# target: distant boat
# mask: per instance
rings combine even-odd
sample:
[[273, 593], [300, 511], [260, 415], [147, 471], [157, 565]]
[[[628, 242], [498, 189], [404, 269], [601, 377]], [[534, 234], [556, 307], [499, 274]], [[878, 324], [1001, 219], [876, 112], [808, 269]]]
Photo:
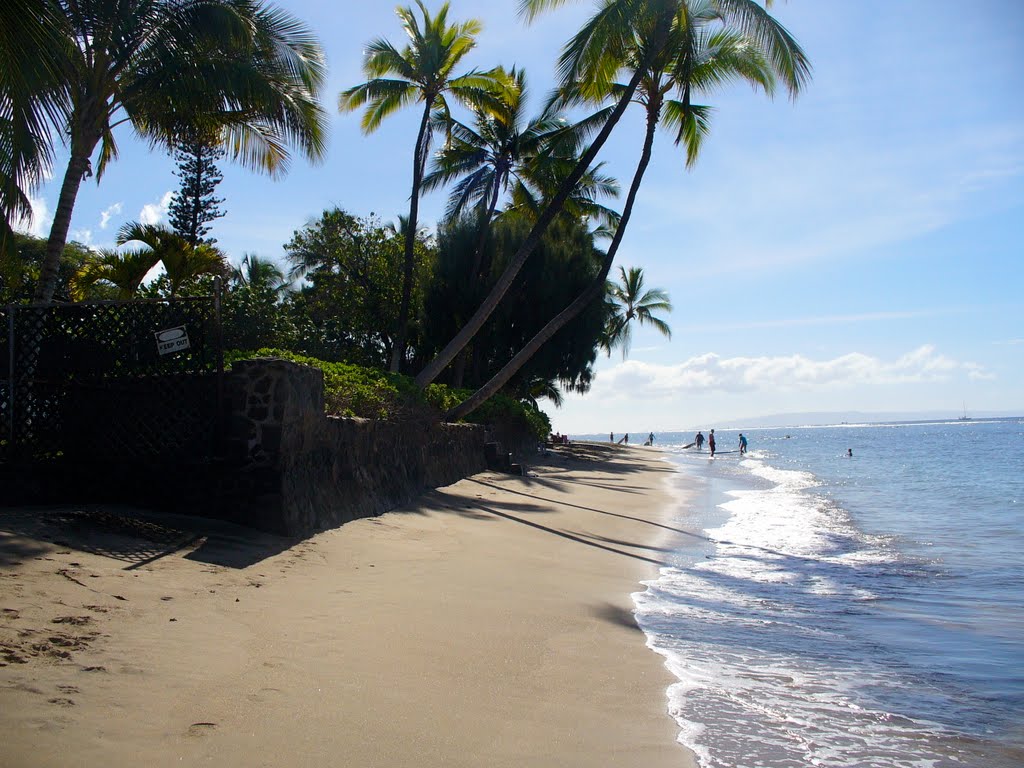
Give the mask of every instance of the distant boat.
[[972, 419], [967, 414], [965, 401], [964, 403], [963, 412], [962, 416], [958, 417], [958, 421], [971, 421]]

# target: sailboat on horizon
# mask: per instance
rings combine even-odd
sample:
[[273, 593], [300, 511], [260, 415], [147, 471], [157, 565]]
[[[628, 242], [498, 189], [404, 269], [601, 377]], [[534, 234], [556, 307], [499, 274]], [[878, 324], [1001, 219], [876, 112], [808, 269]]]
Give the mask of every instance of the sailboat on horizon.
[[964, 400], [963, 407], [963, 416], [958, 417], [958, 421], [970, 421], [973, 419], [967, 415], [966, 404]]

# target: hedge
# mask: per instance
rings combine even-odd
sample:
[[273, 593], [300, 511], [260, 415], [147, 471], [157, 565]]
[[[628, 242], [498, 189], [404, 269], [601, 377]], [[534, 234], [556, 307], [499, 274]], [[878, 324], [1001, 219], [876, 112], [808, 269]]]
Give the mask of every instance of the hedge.
[[[261, 357], [276, 357], [317, 368], [323, 371], [326, 413], [333, 415], [388, 420], [399, 420], [405, 418], [437, 418], [471, 395], [473, 390], [452, 388], [441, 384], [431, 384], [424, 390], [418, 390], [411, 377], [347, 363], [329, 362], [280, 349], [263, 348], [255, 351], [230, 350], [225, 352], [225, 363]], [[530, 404], [500, 394], [493, 397], [468, 416], [464, 421], [483, 424], [497, 423], [523, 426], [541, 441], [550, 434], [551, 424], [547, 415]]]

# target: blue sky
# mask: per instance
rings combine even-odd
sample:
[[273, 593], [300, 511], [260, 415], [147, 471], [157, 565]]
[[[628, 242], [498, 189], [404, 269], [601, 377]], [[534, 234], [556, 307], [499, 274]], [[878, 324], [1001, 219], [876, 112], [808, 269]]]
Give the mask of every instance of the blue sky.
[[[813, 80], [795, 103], [781, 95], [772, 100], [739, 86], [703, 99], [716, 108], [711, 136], [695, 169], [685, 171], [682, 153], [662, 134], [616, 264], [643, 266], [649, 285], [667, 289], [673, 301], [672, 340], [638, 329], [629, 357], [601, 358], [593, 391], [549, 410], [556, 430], [572, 433], [685, 429], [773, 413], [856, 410], [873, 412], [968, 411], [1024, 413], [1024, 233], [1024, 3], [1017, 0], [897, 0], [789, 0], [772, 11], [801, 42], [814, 64]], [[327, 161], [315, 167], [297, 158], [286, 179], [274, 181], [225, 163], [221, 194], [227, 214], [212, 231], [235, 263], [248, 252], [279, 259], [293, 231], [331, 205], [392, 220], [406, 208], [417, 111], [393, 117], [375, 135], [361, 135], [357, 116], [336, 113], [337, 94], [361, 80], [362, 47], [375, 36], [403, 42], [391, 2], [341, 4], [315, 0], [285, 0], [281, 4], [318, 31], [331, 67], [324, 100], [332, 121]], [[123, 154], [99, 184], [84, 182], [72, 223], [72, 237], [94, 245], [109, 245], [125, 220], [160, 220], [176, 182], [172, 160], [134, 141], [125, 126], [117, 136]], [[482, 4], [452, 0], [451, 18], [478, 17], [485, 25], [470, 66], [525, 66], [538, 103], [552, 83], [556, 53], [592, 9], [590, 1], [572, 4], [526, 25], [517, 17], [515, 0]], [[627, 185], [642, 141], [641, 117], [633, 113], [619, 128], [602, 155], [607, 170]], [[56, 180], [39, 193], [36, 229], [45, 234], [56, 202]], [[420, 206], [423, 220], [432, 224], [444, 208], [443, 194], [433, 194]], [[59, 180], [65, 157], [54, 168]]]

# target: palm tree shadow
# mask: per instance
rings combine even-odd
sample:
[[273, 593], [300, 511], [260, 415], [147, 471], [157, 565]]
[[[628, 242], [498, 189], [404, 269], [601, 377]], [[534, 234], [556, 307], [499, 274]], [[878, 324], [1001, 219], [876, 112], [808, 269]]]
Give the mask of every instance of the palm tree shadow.
[[592, 606], [591, 612], [594, 616], [607, 622], [630, 630], [640, 632], [642, 631], [637, 622], [634, 613], [610, 603]]
[[708, 537], [686, 529], [678, 528], [642, 518], [615, 512], [585, 506], [515, 490], [506, 486], [498, 485], [473, 478], [467, 478], [467, 481], [505, 493], [527, 497], [543, 503], [572, 508], [627, 520], [662, 529], [681, 535], [705, 541], [712, 541]]

